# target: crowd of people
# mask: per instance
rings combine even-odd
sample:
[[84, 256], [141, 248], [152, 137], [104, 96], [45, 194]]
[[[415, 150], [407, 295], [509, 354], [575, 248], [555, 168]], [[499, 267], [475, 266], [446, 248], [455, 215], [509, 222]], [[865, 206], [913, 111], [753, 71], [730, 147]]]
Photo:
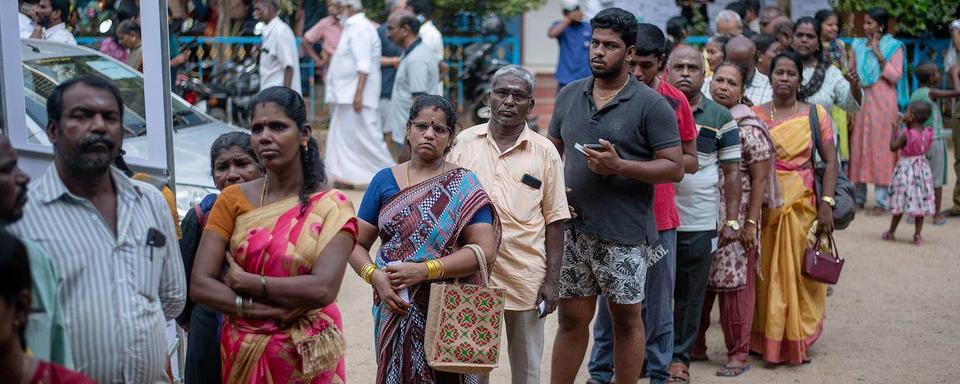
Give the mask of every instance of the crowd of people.
[[[707, 359], [706, 335], [716, 300], [728, 359], [715, 374], [732, 378], [749, 372], [751, 352], [768, 364], [809, 364], [809, 350], [822, 334], [829, 286], [800, 273], [805, 250], [833, 237], [836, 187], [845, 173], [861, 186], [856, 203], [865, 204], [867, 184], [874, 184], [878, 213], [891, 212], [891, 228], [878, 237], [891, 241], [903, 214], [915, 220], [914, 244], [921, 245], [924, 216], [943, 224], [940, 195], [947, 175], [941, 100], [960, 96], [960, 91], [943, 88], [940, 68], [929, 62], [914, 70], [922, 87], [907, 95], [903, 45], [886, 31], [889, 15], [882, 9], [868, 10], [863, 27], [867, 36], [846, 47], [838, 38], [837, 15], [828, 10], [792, 22], [778, 9], [744, 1], [717, 16], [718, 33], [702, 50], [684, 43], [684, 21], [668, 22], [667, 33], [620, 8], [606, 8], [588, 20], [574, 2], [548, 33], [560, 42], [559, 89], [546, 135], [529, 130], [527, 119], [537, 102], [535, 75], [517, 64], [503, 67], [491, 77], [489, 122], [461, 130], [456, 106], [436, 93], [442, 66], [435, 50], [428, 0], [392, 1], [388, 21], [378, 27], [366, 17], [359, 0], [330, 0], [334, 19], [321, 19], [304, 46], [326, 65], [326, 100], [333, 114], [325, 150], [318, 147], [300, 88], [293, 28], [277, 18], [279, 7], [274, 0], [252, 0], [254, 16], [265, 24], [261, 92], [253, 99], [249, 131], [221, 135], [210, 148], [210, 174], [218, 190], [191, 208], [179, 226], [159, 187], [133, 179], [113, 166], [122, 154], [124, 99], [110, 81], [84, 75], [58, 85], [47, 100], [47, 134], [53, 146], [54, 162], [33, 183], [17, 166], [17, 155], [7, 139], [0, 135], [0, 329], [0, 371], [13, 382], [166, 382], [169, 378], [165, 333], [171, 319], [188, 331], [186, 383], [347, 382], [345, 326], [336, 301], [348, 267], [371, 286], [376, 383], [480, 383], [488, 377], [436, 369], [428, 363], [427, 326], [434, 284], [455, 282], [481, 284], [485, 274], [504, 291], [504, 333], [512, 383], [541, 383], [546, 316], [558, 311], [559, 326], [548, 373], [552, 383], [574, 383], [594, 329], [589, 383], [690, 382], [690, 364]], [[41, 0], [38, 7], [54, 4], [30, 35], [58, 26], [56, 0]], [[338, 186], [367, 186], [358, 208]], [[960, 214], [960, 196], [955, 195], [950, 213]]]

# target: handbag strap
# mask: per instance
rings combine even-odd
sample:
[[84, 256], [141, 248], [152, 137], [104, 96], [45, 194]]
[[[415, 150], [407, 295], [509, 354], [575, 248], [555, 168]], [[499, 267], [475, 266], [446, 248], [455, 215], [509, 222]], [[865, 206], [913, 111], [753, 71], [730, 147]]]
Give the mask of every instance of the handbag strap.
[[482, 281], [482, 286], [487, 286], [489, 282], [489, 275], [484, 251], [479, 245], [475, 244], [467, 244], [463, 247], [470, 249], [475, 254], [479, 267], [481, 275]]
[[809, 112], [809, 124], [811, 128], [812, 140], [812, 160], [814, 168], [823, 168], [824, 165], [819, 154], [820, 132], [820, 127], [818, 109], [818, 104], [811, 104]]

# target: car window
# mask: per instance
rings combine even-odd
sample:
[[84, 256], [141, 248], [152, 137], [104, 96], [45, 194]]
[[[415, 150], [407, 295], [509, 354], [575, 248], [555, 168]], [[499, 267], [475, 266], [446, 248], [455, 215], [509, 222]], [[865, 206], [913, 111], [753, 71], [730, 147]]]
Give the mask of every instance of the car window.
[[[86, 75], [104, 78], [116, 86], [120, 92], [125, 104], [124, 119], [125, 136], [130, 137], [144, 135], [146, 130], [143, 79], [139, 73], [108, 58], [94, 55], [47, 58], [23, 62], [25, 92], [28, 115], [41, 127], [46, 126], [46, 115], [45, 110], [46, 100], [58, 84], [78, 76]], [[210, 122], [205, 116], [195, 112], [183, 102], [174, 98], [171, 103], [175, 129], [183, 128]]]

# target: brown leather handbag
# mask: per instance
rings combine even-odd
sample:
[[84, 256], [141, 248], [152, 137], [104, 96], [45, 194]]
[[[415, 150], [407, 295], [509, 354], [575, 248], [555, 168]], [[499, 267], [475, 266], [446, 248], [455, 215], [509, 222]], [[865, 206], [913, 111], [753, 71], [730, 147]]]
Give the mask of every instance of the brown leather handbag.
[[805, 251], [802, 269], [802, 274], [810, 279], [827, 284], [836, 284], [841, 273], [844, 263], [844, 259], [840, 258], [832, 234], [827, 236], [830, 246], [827, 250], [821, 249], [821, 240], [824, 236], [818, 236], [813, 247], [808, 247]]

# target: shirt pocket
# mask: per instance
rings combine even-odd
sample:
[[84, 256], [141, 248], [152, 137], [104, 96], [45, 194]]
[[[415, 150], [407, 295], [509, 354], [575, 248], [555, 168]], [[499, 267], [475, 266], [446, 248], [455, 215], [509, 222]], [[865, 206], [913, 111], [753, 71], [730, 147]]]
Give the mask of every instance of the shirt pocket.
[[[514, 172], [510, 172], [510, 179], [502, 181], [503, 195], [507, 201], [503, 202], [502, 206], [506, 207], [506, 214], [510, 215], [517, 223], [529, 223], [538, 218], [541, 214], [541, 210], [543, 182], [543, 175], [538, 172], [533, 172], [530, 170], [518, 170]], [[536, 178], [541, 181], [541, 185], [540, 189], [536, 189], [526, 184], [521, 181], [526, 174]]]
[[718, 148], [717, 130], [704, 126], [700, 126], [697, 138], [697, 152], [705, 154], [712, 154], [716, 152]]
[[124, 242], [120, 247], [120, 251], [123, 255], [123, 259], [127, 261], [128, 278], [130, 278], [132, 284], [136, 289], [137, 293], [150, 301], [158, 300], [158, 295], [161, 265], [166, 248], [147, 245], [147, 235], [148, 231], [144, 229], [133, 238], [135, 243]]

